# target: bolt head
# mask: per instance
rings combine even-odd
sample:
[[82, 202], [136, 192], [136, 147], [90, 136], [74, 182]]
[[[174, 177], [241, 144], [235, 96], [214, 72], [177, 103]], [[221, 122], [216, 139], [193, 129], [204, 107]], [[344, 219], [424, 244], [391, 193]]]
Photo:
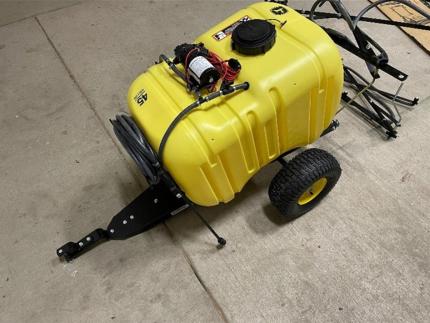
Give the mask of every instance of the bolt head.
[[127, 220], [123, 220], [123, 223], [124, 225], [127, 224]]
[[156, 198], [153, 200], [154, 204], [157, 204], [158, 203], [158, 199]]
[[59, 252], [57, 253], [62, 254], [63, 252], [63, 250], [61, 249], [57, 251]]
[[79, 242], [78, 246], [79, 245], [81, 248], [83, 246], [83, 242]]
[[114, 229], [110, 229], [110, 233], [114, 234], [113, 233], [116, 231]]
[[176, 196], [177, 198], [181, 198], [183, 196], [179, 193], [177, 193]]
[[134, 219], [134, 215], [130, 215], [130, 219], [133, 220]]
[[88, 241], [91, 241], [91, 237], [86, 237], [87, 242]]

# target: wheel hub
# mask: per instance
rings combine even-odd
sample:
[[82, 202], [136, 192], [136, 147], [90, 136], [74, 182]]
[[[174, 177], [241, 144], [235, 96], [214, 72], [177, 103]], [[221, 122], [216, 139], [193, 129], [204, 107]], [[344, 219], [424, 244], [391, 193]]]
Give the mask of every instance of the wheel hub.
[[323, 177], [312, 184], [300, 197], [298, 201], [299, 206], [300, 205], [304, 205], [310, 202], [316, 198], [323, 190], [327, 183], [327, 178]]

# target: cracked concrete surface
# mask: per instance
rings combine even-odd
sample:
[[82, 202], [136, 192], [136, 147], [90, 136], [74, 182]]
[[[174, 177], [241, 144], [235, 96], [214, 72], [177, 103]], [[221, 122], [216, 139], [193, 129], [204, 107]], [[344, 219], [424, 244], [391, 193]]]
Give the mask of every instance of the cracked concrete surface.
[[[403, 89], [403, 95], [423, 97], [422, 104], [411, 110], [402, 109], [403, 125], [396, 140], [384, 141], [376, 130], [347, 110], [338, 115], [342, 127], [314, 145], [334, 153], [342, 165], [343, 175], [333, 192], [311, 213], [291, 223], [283, 223], [270, 205], [266, 193], [269, 182], [279, 168], [275, 165], [268, 166], [252, 179], [234, 201], [226, 205], [201, 210], [228, 241], [227, 248], [215, 250], [213, 238], [190, 212], [186, 212], [143, 234], [126, 241], [108, 243], [69, 264], [58, 262], [54, 250], [65, 241], [75, 240], [96, 227], [106, 225], [112, 216], [140, 193], [146, 184], [133, 164], [113, 138], [108, 119], [126, 108], [126, 91], [131, 81], [153, 63], [161, 52], [169, 53], [177, 43], [191, 40], [212, 25], [252, 1], [173, 1], [21, 1], [0, 3], [0, 168], [2, 183], [0, 198], [0, 322], [288, 322], [427, 322], [430, 315], [430, 198], [429, 133], [430, 111], [430, 58], [398, 29], [368, 25], [362, 26], [387, 49], [394, 65], [411, 75]], [[357, 11], [366, 1], [348, 1], [347, 5]], [[397, 84], [385, 77], [378, 83], [391, 89]], [[309, 8], [310, 1], [293, 1], [291, 6]], [[345, 54], [345, 62], [362, 69], [358, 61]], [[330, 22], [338, 28], [345, 28], [338, 22]]]

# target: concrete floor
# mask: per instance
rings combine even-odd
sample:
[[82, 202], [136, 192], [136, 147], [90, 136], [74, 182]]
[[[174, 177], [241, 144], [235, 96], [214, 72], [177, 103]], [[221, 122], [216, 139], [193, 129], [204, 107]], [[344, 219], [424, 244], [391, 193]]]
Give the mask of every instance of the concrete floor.
[[[56, 248], [64, 242], [77, 239], [95, 227], [107, 224], [112, 216], [142, 191], [144, 181], [114, 138], [107, 119], [126, 109], [125, 95], [130, 82], [152, 64], [161, 52], [170, 53], [175, 44], [191, 40], [212, 25], [252, 1], [151, 1], [13, 1], [0, 3], [0, 175], [0, 322], [7, 322], [339, 322], [428, 322], [430, 318], [430, 145], [430, 58], [397, 28], [366, 25], [366, 29], [380, 41], [391, 55], [393, 64], [411, 75], [402, 94], [422, 97], [421, 104], [412, 110], [402, 109], [403, 123], [398, 140], [384, 141], [376, 130], [345, 109], [339, 116], [342, 127], [315, 145], [333, 153], [341, 162], [343, 174], [337, 187], [313, 212], [291, 223], [282, 223], [268, 201], [267, 187], [278, 166], [267, 166], [231, 204], [202, 210], [211, 222], [228, 240], [227, 248], [219, 251], [214, 248], [213, 238], [193, 215], [187, 212], [148, 232], [126, 241], [108, 243], [70, 263], [60, 263], [55, 254]], [[309, 8], [309, 2], [294, 1], [292, 6]], [[384, 78], [378, 83], [391, 89], [394, 83]], [[366, 1], [347, 2], [358, 10]], [[345, 55], [346, 61], [355, 66], [359, 63]]]

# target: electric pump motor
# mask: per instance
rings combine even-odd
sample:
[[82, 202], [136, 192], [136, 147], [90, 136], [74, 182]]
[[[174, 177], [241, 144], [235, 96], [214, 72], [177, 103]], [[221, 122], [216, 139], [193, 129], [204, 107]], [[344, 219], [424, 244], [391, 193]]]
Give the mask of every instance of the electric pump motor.
[[200, 88], [206, 87], [216, 83], [220, 79], [220, 74], [213, 64], [208, 60], [209, 52], [202, 44], [185, 44], [187, 43], [177, 46], [174, 51], [175, 55], [174, 63], [176, 64], [180, 63], [184, 66], [186, 73], [189, 77], [189, 80]]

